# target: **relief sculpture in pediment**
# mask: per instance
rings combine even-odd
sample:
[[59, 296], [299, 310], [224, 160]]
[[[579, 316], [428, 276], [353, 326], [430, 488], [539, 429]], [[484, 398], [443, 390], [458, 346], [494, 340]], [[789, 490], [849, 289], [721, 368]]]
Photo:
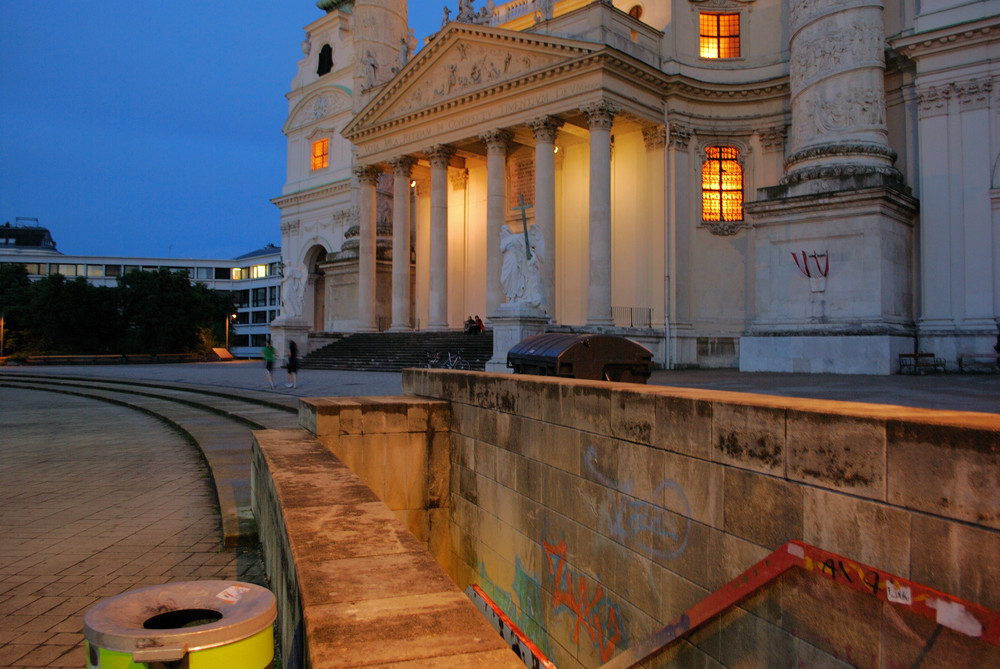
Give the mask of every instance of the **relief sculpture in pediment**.
[[401, 98], [391, 105], [393, 115], [406, 113], [446, 99], [457, 97], [475, 89], [515, 78], [558, 61], [560, 57], [527, 51], [519, 52], [494, 46], [464, 42], [459, 42], [437, 61], [426, 75], [418, 79]]

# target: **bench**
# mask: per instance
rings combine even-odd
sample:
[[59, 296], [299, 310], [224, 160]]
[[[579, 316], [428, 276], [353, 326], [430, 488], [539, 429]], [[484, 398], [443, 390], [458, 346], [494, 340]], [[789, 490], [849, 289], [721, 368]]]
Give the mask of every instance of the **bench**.
[[959, 355], [958, 360], [960, 371], [1000, 371], [1000, 354], [994, 353], [967, 353]]
[[935, 357], [933, 353], [911, 353], [909, 354], [899, 354], [899, 371], [901, 374], [908, 373], [918, 373], [922, 374], [928, 371], [935, 372], [945, 372], [945, 363], [943, 359]]

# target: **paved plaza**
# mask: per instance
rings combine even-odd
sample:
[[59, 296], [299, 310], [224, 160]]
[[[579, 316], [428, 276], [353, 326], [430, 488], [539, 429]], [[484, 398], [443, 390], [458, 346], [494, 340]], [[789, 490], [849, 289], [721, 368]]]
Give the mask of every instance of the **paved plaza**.
[[[259, 560], [254, 551], [222, 551], [218, 509], [206, 468], [197, 448], [156, 418], [134, 410], [88, 398], [25, 389], [0, 387], [0, 640], [0, 667], [83, 667], [82, 614], [101, 599], [138, 587], [171, 581], [216, 578], [263, 582]], [[827, 399], [852, 400], [937, 409], [1000, 412], [1000, 376], [987, 374], [870, 377], [752, 374], [724, 371], [655, 371], [650, 383]], [[48, 367], [0, 367], [0, 381], [22, 374], [145, 380], [299, 396], [393, 395], [401, 392], [401, 374], [302, 370], [297, 389], [285, 388], [283, 374], [272, 392], [259, 361], [173, 365]]]

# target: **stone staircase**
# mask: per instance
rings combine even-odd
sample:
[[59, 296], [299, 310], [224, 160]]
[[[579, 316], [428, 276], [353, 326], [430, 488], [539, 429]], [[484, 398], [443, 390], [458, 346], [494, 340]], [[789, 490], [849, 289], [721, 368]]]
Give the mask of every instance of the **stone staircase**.
[[447, 359], [447, 354], [461, 354], [462, 358], [469, 363], [472, 370], [484, 370], [486, 362], [493, 356], [493, 332], [489, 331], [476, 335], [469, 336], [460, 331], [356, 333], [346, 336], [310, 353], [301, 360], [302, 369], [335, 369], [361, 371], [399, 371], [408, 367], [426, 367], [429, 359], [436, 355], [443, 361]]

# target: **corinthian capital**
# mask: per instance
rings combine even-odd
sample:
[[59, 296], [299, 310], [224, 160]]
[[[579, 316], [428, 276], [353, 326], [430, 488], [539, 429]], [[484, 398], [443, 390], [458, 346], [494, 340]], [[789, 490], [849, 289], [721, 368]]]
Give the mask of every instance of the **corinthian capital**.
[[586, 105], [579, 109], [586, 116], [590, 130], [610, 130], [613, 122], [614, 117], [620, 110], [616, 104], [608, 100], [602, 99]]
[[479, 135], [479, 140], [487, 145], [488, 151], [497, 151], [505, 153], [513, 139], [513, 133], [505, 129], [495, 129], [483, 133]]
[[452, 156], [456, 153], [456, 149], [449, 145], [441, 144], [430, 147], [424, 150], [424, 153], [427, 157], [429, 162], [432, 167], [447, 167]]
[[527, 125], [531, 128], [535, 142], [554, 143], [558, 130], [564, 123], [562, 120], [551, 116], [544, 116], [530, 120]]

